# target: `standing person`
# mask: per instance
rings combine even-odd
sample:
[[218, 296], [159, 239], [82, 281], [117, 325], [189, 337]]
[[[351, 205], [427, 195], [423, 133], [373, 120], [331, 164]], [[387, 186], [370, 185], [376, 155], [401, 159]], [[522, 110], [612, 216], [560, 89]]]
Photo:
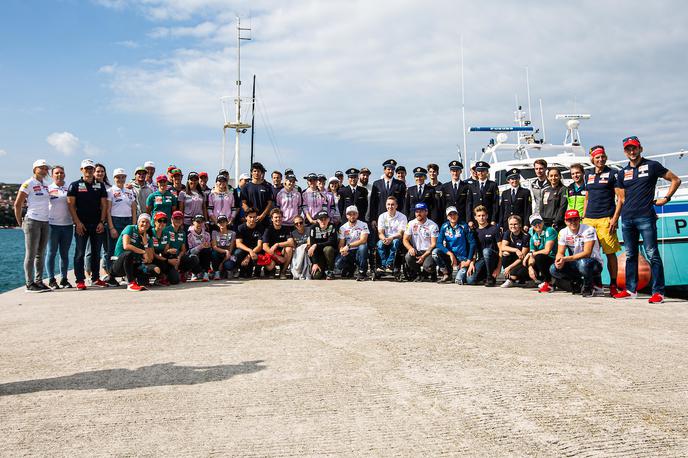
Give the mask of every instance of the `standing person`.
[[150, 216], [145, 213], [138, 216], [136, 225], [129, 225], [123, 230], [118, 239], [115, 248], [113, 259], [112, 275], [119, 277], [126, 276], [127, 290], [137, 292], [145, 290], [149, 282], [151, 274], [156, 275], [160, 273], [159, 267], [153, 265], [153, 249], [151, 233]]
[[[26, 288], [26, 292], [40, 292], [51, 291], [51, 289], [43, 283], [44, 256], [49, 236], [49, 216], [50, 198], [49, 189], [46, 179], [50, 167], [45, 160], [41, 159], [33, 162], [33, 176], [25, 181], [20, 187], [14, 205], [14, 212], [17, 223], [23, 229], [25, 240], [25, 247], [24, 268]], [[27, 206], [27, 214], [22, 219], [22, 212], [25, 202]]]
[[193, 218], [192, 225], [188, 231], [187, 239], [190, 254], [198, 256], [199, 262], [200, 272], [193, 274], [192, 281], [196, 281], [200, 280], [204, 282], [209, 281], [208, 271], [210, 270], [212, 251], [210, 239], [210, 235], [205, 229], [205, 217], [202, 215], [197, 215]]
[[336, 269], [342, 273], [342, 277], [349, 277], [354, 271], [357, 266], [355, 277], [357, 281], [364, 281], [367, 277], [367, 271], [368, 251], [367, 240], [370, 232], [368, 226], [365, 222], [358, 220], [359, 212], [356, 206], [350, 205], [346, 210], [347, 222], [342, 225], [339, 229], [338, 236], [338, 243], [339, 253], [335, 262]]
[[438, 180], [439, 172], [439, 165], [434, 163], [429, 163], [426, 168], [428, 171], [428, 184], [436, 188], [442, 185], [442, 182]]
[[[48, 255], [46, 261], [46, 269], [49, 279], [49, 285], [50, 289], [73, 288], [68, 279], [69, 250], [73, 239], [73, 223], [67, 203], [67, 196], [68, 188], [65, 182], [65, 174], [64, 167], [60, 165], [55, 165], [52, 170], [53, 183], [49, 185], [48, 190], [50, 198], [49, 209], [49, 228]], [[61, 278], [59, 286], [55, 278], [55, 261], [58, 250], [60, 255], [60, 268]]]
[[407, 185], [406, 180], [407, 172], [405, 166], [401, 165], [397, 166], [395, 170], [396, 178], [404, 184], [405, 189]]
[[533, 214], [530, 218], [530, 249], [523, 264], [527, 266], [529, 275], [532, 280], [538, 284], [538, 293], [549, 293], [554, 291], [551, 285], [550, 267], [554, 262], [557, 250], [556, 246], [558, 235], [556, 231], [551, 227], [545, 227], [542, 218], [539, 214]]
[[344, 175], [343, 171], [337, 170], [334, 175], [336, 176], [340, 183], [343, 183]]
[[527, 233], [530, 215], [532, 210], [532, 199], [530, 191], [520, 186], [520, 169], [514, 168], [507, 172], [507, 177], [510, 187], [502, 192], [501, 196], [500, 213], [501, 220], [500, 225], [504, 230], [508, 230], [508, 220], [511, 216], [515, 215], [519, 216], [526, 226], [522, 229]]
[[[115, 184], [107, 190], [108, 201], [107, 208], [108, 234], [105, 236], [110, 238], [108, 245], [108, 256], [111, 257], [114, 255], [115, 246], [123, 229], [129, 225], [136, 223], [136, 198], [134, 192], [126, 188], [126, 173], [124, 169], [118, 167], [113, 173]], [[107, 283], [111, 286], [119, 286], [119, 283], [114, 276], [108, 275]]]
[[236, 264], [236, 259], [234, 253], [236, 242], [236, 233], [229, 228], [229, 218], [225, 215], [219, 215], [217, 218], [218, 230], [214, 231], [211, 236], [211, 245], [213, 250], [212, 255], [212, 262], [214, 274], [213, 280], [220, 280], [223, 273], [226, 278], [231, 278], [231, 272], [234, 268]]
[[307, 253], [309, 247], [308, 242], [310, 234], [306, 229], [304, 218], [300, 215], [297, 215], [294, 219], [294, 228], [291, 234], [295, 244], [294, 254], [292, 260], [291, 270], [293, 279], [306, 280], [311, 278], [311, 266], [310, 259]]
[[291, 229], [282, 225], [282, 211], [276, 208], [271, 211], [270, 216], [271, 223], [265, 230], [262, 238], [263, 242], [263, 251], [270, 256], [270, 261], [264, 268], [269, 272], [273, 272], [277, 266], [280, 268], [279, 279], [286, 279], [287, 269], [289, 268], [293, 254], [294, 242], [291, 236]]
[[[365, 188], [369, 196], [372, 188], [372, 184], [368, 181], [371, 174], [371, 170], [366, 167], [362, 167], [359, 172], [359, 185]], [[362, 218], [366, 218], [366, 213], [362, 213]]]
[[275, 200], [277, 195], [279, 192], [283, 187], [282, 180], [283, 180], [283, 176], [281, 172], [277, 170], [274, 170], [271, 175], [273, 192], [273, 201]]
[[240, 273], [245, 278], [251, 278], [258, 261], [258, 257], [263, 248], [263, 243], [262, 239], [264, 232], [257, 224], [257, 210], [253, 208], [248, 208], [245, 213], [246, 217], [246, 222], [240, 225], [237, 231], [236, 248], [234, 254], [240, 267]]
[[383, 177], [374, 182], [370, 193], [369, 218], [374, 230], [379, 231], [377, 224], [380, 215], [387, 211], [387, 200], [390, 196], [395, 197], [398, 208], [402, 211], [404, 207], [404, 200], [406, 192], [406, 188], [405, 184], [394, 177], [394, 173], [397, 162], [393, 159], [389, 159], [383, 162]]
[[567, 190], [562, 181], [561, 172], [556, 168], [553, 167], [548, 170], [547, 175], [549, 182], [549, 186], [543, 189], [541, 195], [539, 213], [542, 217], [546, 227], [552, 227], [558, 231], [565, 227], [564, 217], [568, 206], [567, 195]]
[[447, 208], [452, 207], [456, 208], [458, 214], [459, 222], [467, 222], [472, 219], [472, 214], [466, 214], [469, 185], [465, 182], [461, 180], [461, 175], [463, 168], [463, 164], [457, 160], [453, 160], [448, 164], [451, 180], [441, 186], [440, 205], [442, 212], [446, 212]]
[[[223, 175], [217, 175], [215, 186], [208, 197], [208, 213], [211, 226], [215, 231], [219, 227], [217, 219], [221, 215], [226, 216], [230, 227], [235, 223], [236, 210], [238, 205], [238, 199], [234, 189], [230, 189], [228, 185], [227, 178]], [[186, 212], [185, 219], [186, 221]]]
[[146, 161], [143, 166], [146, 170], [147, 173], [146, 180], [148, 184], [154, 192], [158, 190], [157, 187], [157, 183], [155, 180], [155, 176], [156, 168], [154, 162], [150, 161]]
[[160, 175], [156, 178], [156, 182], [158, 185], [158, 190], [149, 195], [146, 202], [147, 208], [147, 212], [150, 214], [154, 214], [161, 211], [168, 215], [170, 219], [172, 212], [178, 209], [178, 198], [169, 190], [167, 185], [168, 181], [166, 175]]
[[314, 173], [310, 173], [303, 178], [308, 182], [308, 187], [302, 194], [303, 210], [303, 214], [309, 226], [313, 225], [317, 223], [315, 216], [318, 213], [323, 210], [327, 210], [327, 199], [323, 192], [318, 189], [318, 176]]
[[274, 205], [272, 190], [272, 186], [264, 180], [264, 175], [266, 170], [260, 162], [254, 162], [251, 167], [251, 181], [245, 184], [241, 192], [241, 199], [242, 207], [246, 213], [249, 208], [253, 208], [257, 210], [256, 223], [263, 230], [269, 223], [269, 215]]
[[206, 205], [207, 205], [207, 197], [200, 186], [200, 178], [198, 172], [192, 171], [188, 174], [186, 184], [184, 190], [180, 195], [182, 200], [179, 203], [184, 216], [184, 224], [190, 227], [193, 216], [200, 214], [207, 217], [208, 213]]
[[474, 285], [483, 280], [486, 287], [493, 287], [496, 283], [495, 272], [499, 263], [500, 227], [490, 224], [487, 209], [483, 206], [478, 206], [474, 211], [474, 217], [477, 223], [475, 231], [475, 235], [477, 243], [477, 261], [471, 263], [467, 270], [467, 284]]
[[477, 172], [475, 168], [475, 164], [471, 166], [469, 170], [470, 174], [469, 178], [465, 180], [465, 183], [469, 186], [478, 181], [478, 177]]
[[342, 219], [338, 207], [338, 203], [339, 197], [338, 192], [340, 185], [339, 180], [335, 177], [330, 177], [327, 182], [326, 191], [325, 193], [327, 200], [328, 213], [330, 217], [330, 222], [338, 228], [341, 223]]
[[[109, 275], [111, 268], [110, 254], [112, 250], [111, 244], [111, 240], [109, 236], [110, 232], [110, 228], [107, 217], [103, 223], [104, 227], [104, 231], [102, 245], [102, 251], [100, 255], [101, 263], [103, 268]], [[110, 188], [111, 184], [108, 177], [106, 167], [101, 163], [96, 163], [95, 168], [94, 175], [96, 182], [100, 183], [106, 190]], [[87, 246], [85, 258], [86, 274], [87, 278], [91, 276], [90, 266], [91, 264], [92, 248], [89, 242]]]
[[613, 298], [618, 292], [617, 285], [618, 263], [616, 254], [621, 248], [617, 234], [618, 222], [624, 202], [624, 190], [620, 188], [617, 173], [607, 166], [607, 157], [604, 147], [599, 144], [591, 148], [590, 152], [592, 161], [595, 169], [587, 174], [585, 180], [587, 191], [585, 196], [583, 224], [593, 227], [597, 234], [598, 240], [607, 260], [607, 267], [610, 277], [610, 294]]
[[183, 184], [183, 174], [181, 169], [177, 168], [170, 169], [169, 176], [171, 181], [171, 185], [168, 190], [178, 199], [179, 204], [179, 210], [184, 211], [183, 207], [185, 186]]
[[68, 206], [75, 228], [76, 248], [74, 258], [74, 268], [78, 290], [86, 290], [84, 261], [87, 242], [91, 247], [91, 259], [90, 266], [92, 286], [107, 287], [107, 283], [100, 279], [100, 254], [105, 233], [104, 226], [107, 215], [107, 192], [104, 184], [94, 179], [95, 165], [92, 160], [86, 159], [81, 162], [82, 177], [78, 180], [71, 183], [68, 190]]
[[208, 196], [212, 190], [212, 188], [208, 186], [208, 181], [209, 177], [207, 172], [203, 171], [202, 171], [198, 173], [199, 183], [199, 188], [200, 190], [204, 195], [206, 199], [206, 206], [207, 204], [207, 200]]
[[310, 228], [308, 243], [309, 247], [307, 252], [312, 264], [311, 274], [314, 279], [322, 279], [323, 277], [329, 280], [334, 279], [334, 265], [337, 252], [337, 231], [334, 225], [330, 221], [330, 217], [327, 212], [321, 210], [316, 216], [317, 223]]
[[340, 197], [339, 204], [339, 211], [341, 215], [344, 215], [346, 209], [351, 206], [355, 206], [360, 215], [364, 215], [367, 213], [368, 205], [368, 193], [365, 187], [359, 186], [358, 185], [359, 170], [355, 168], [349, 168], [346, 172], [348, 179], [348, 186], [340, 188], [339, 193]]
[[436, 246], [439, 233], [439, 228], [435, 223], [427, 218], [428, 212], [427, 204], [420, 202], [415, 204], [414, 208], [415, 218], [408, 222], [403, 238], [403, 243], [407, 251], [405, 258], [406, 265], [413, 281], [423, 281], [426, 276], [430, 274], [432, 282], [437, 280], [436, 266], [432, 254]]
[[136, 217], [138, 218], [139, 215], [148, 211], [147, 206], [147, 197], [155, 191], [147, 182], [147, 171], [143, 166], [135, 168], [135, 177], [131, 185], [136, 201]]
[[293, 229], [296, 217], [300, 216], [303, 203], [301, 193], [295, 188], [297, 179], [293, 174], [285, 175], [284, 187], [277, 193], [275, 200], [275, 206], [282, 211], [283, 219], [282, 224]]
[[584, 297], [604, 295], [601, 283], [602, 260], [595, 229], [581, 223], [578, 211], [574, 209], [566, 211], [565, 218], [566, 227], [559, 232], [558, 239], [558, 250], [554, 263], [550, 268], [550, 275], [558, 280], [569, 280], [571, 284], [571, 290], [575, 295], [583, 283], [581, 292]]
[[530, 191], [531, 190], [533, 206], [533, 213], [538, 213], [540, 208], [540, 204], [543, 190], [549, 187], [550, 183], [547, 177], [547, 171], [548, 165], [545, 159], [536, 159], [533, 166], [536, 177], [531, 183]]
[[[623, 236], [626, 253], [625, 273], [626, 277], [626, 289], [613, 296], [618, 299], [632, 299], [637, 297], [638, 271], [638, 249], [640, 236], [642, 236], [644, 248], [651, 265], [652, 279], [652, 295], [648, 301], [650, 303], [660, 303], [664, 302], [665, 285], [663, 265], [658, 248], [656, 223], [657, 217], [654, 206], [663, 206], [669, 202], [681, 183], [681, 179], [657, 161], [649, 160], [642, 157], [643, 148], [638, 138], [633, 136], [623, 139], [624, 152], [630, 163], [618, 172], [618, 186], [624, 190], [624, 203], [621, 211]], [[669, 188], [664, 196], [654, 199], [656, 183], [659, 177], [671, 182]]]
[[397, 199], [393, 196], [388, 196], [386, 202], [386, 207], [387, 211], [379, 215], [376, 226], [377, 227], [379, 239], [377, 243], [377, 249], [380, 260], [380, 266], [377, 270], [378, 274], [387, 273], [395, 273], [397, 267], [395, 262], [397, 254], [403, 242], [403, 235], [408, 223], [407, 217], [402, 213], [397, 211], [398, 205]]
[[483, 206], [487, 211], [490, 224], [497, 225], [499, 221], [499, 209], [500, 197], [498, 188], [496, 182], [489, 179], [489, 171], [490, 165], [484, 161], [478, 161], [475, 165], [475, 169], [478, 179], [477, 181], [469, 185], [466, 204], [466, 215], [472, 215], [476, 207]]
[[528, 277], [528, 271], [524, 261], [530, 249], [530, 237], [528, 233], [523, 230], [523, 225], [520, 216], [516, 215], [512, 215], [508, 220], [508, 229], [504, 230], [501, 246], [502, 264], [504, 268], [504, 274], [505, 280], [501, 287], [506, 288], [512, 287], [517, 281], [525, 281]]
[[[435, 189], [431, 186], [424, 184], [427, 177], [427, 170], [421, 167], [413, 168], [414, 178], [416, 185], [407, 188], [406, 195], [404, 201], [405, 208], [404, 213], [410, 215], [417, 203], [425, 203], [428, 210], [428, 214], [432, 214], [434, 211], [435, 195]], [[444, 219], [443, 217], [440, 221]]]
[[567, 186], [567, 210], [574, 209], [578, 210], [580, 215], [583, 217], [585, 216], [585, 197], [587, 193], [584, 177], [584, 168], [582, 164], [576, 163], [569, 167], [570, 174], [573, 182]]
[[443, 283], [450, 280], [452, 271], [456, 267], [458, 270], [455, 282], [462, 285], [467, 282], [467, 270], [474, 256], [476, 249], [476, 243], [473, 233], [465, 223], [459, 222], [458, 212], [455, 207], [449, 207], [446, 211], [447, 219], [442, 225], [440, 229], [436, 247], [432, 255], [442, 275], [438, 282]]
[[317, 185], [318, 190], [322, 192], [323, 193], [327, 190], [326, 185], [327, 177], [323, 174], [317, 174], [317, 178], [318, 182]]
[[439, 224], [439, 223], [445, 219], [446, 208], [442, 208], [443, 193], [442, 182], [438, 180], [439, 172], [439, 165], [434, 163], [429, 163], [426, 168], [428, 172], [428, 185], [432, 187], [435, 191], [433, 205], [431, 206], [432, 210], [429, 214], [429, 218]]

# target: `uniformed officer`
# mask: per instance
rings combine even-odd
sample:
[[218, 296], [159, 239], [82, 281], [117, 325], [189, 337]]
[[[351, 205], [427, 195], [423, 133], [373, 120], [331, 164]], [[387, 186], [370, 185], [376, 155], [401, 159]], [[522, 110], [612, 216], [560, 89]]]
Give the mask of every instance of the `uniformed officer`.
[[515, 215], [519, 216], [526, 226], [522, 229], [527, 232], [530, 215], [532, 211], [532, 196], [530, 191], [520, 186], [520, 169], [514, 168], [507, 172], [507, 177], [510, 187], [502, 192], [500, 206], [500, 223], [502, 228], [508, 230], [508, 220], [510, 216]]
[[338, 206], [341, 215], [345, 215], [345, 209], [352, 205], [356, 206], [361, 217], [365, 217], [368, 209], [368, 194], [367, 189], [358, 185], [359, 170], [355, 168], [351, 168], [345, 171], [348, 177], [348, 185], [344, 186], [339, 189], [339, 195], [340, 197]]
[[373, 184], [370, 196], [370, 202], [368, 219], [377, 232], [377, 221], [380, 215], [386, 212], [386, 202], [388, 197], [393, 196], [397, 199], [399, 211], [403, 211], [406, 188], [405, 184], [394, 177], [394, 173], [397, 162], [393, 159], [389, 159], [383, 162], [384, 175], [382, 179], [376, 180]]
[[427, 178], [427, 170], [422, 167], [417, 167], [413, 169], [416, 185], [408, 188], [406, 193], [405, 202], [405, 209], [404, 214], [409, 215], [417, 203], [425, 203], [428, 211], [428, 215], [433, 214], [435, 201], [435, 189], [431, 186], [426, 184], [425, 182]]
[[475, 164], [470, 167], [470, 177], [463, 181], [467, 184], [470, 185], [478, 180], [477, 174], [475, 168]]
[[457, 160], [453, 160], [448, 164], [450, 172], [451, 180], [441, 186], [440, 197], [440, 203], [441, 211], [437, 213], [439, 215], [439, 221], [443, 221], [444, 217], [442, 214], [448, 207], [456, 207], [459, 218], [459, 222], [466, 222], [471, 219], [469, 214], [467, 217], [466, 210], [466, 204], [469, 187], [467, 183], [460, 179], [463, 167], [462, 163]]
[[499, 220], [499, 191], [496, 183], [489, 179], [489, 171], [490, 165], [484, 161], [479, 161], [474, 165], [478, 180], [469, 185], [466, 206], [466, 215], [472, 215], [475, 208], [481, 205], [487, 209], [488, 215], [488, 221], [493, 225], [498, 224]]

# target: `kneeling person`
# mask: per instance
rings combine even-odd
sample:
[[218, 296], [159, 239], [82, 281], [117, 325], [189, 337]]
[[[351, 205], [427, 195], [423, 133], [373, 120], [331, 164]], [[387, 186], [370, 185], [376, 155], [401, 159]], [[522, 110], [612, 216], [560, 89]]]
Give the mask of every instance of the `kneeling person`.
[[354, 272], [354, 263], [358, 268], [355, 278], [359, 281], [365, 280], [367, 273], [367, 241], [370, 232], [366, 223], [358, 220], [359, 213], [356, 205], [351, 205], [346, 208], [346, 214], [347, 222], [340, 227], [338, 237], [339, 254], [335, 263], [337, 270], [341, 272], [343, 277], [348, 277]]
[[377, 227], [379, 238], [377, 245], [377, 249], [381, 264], [378, 269], [378, 273], [393, 273], [395, 266], [395, 259], [398, 251], [402, 243], [403, 233], [408, 223], [407, 216], [397, 210], [398, 203], [396, 197], [390, 195], [386, 202], [386, 212], [379, 215], [377, 222]]
[[428, 212], [428, 208], [426, 204], [421, 202], [416, 204], [414, 209], [415, 213], [415, 219], [411, 220], [408, 224], [404, 234], [403, 243], [408, 251], [405, 257], [406, 265], [414, 281], [422, 281], [425, 276], [430, 275], [433, 281], [437, 281], [437, 276], [432, 253], [436, 246], [439, 230], [438, 226], [432, 221], [427, 218]]
[[308, 245], [309, 243], [308, 254], [312, 263], [311, 274], [314, 279], [322, 279], [324, 275], [328, 280], [334, 279], [334, 265], [337, 248], [337, 232], [334, 224], [330, 222], [330, 218], [327, 211], [321, 210], [315, 216], [317, 223], [310, 227]]
[[126, 276], [129, 291], [143, 291], [148, 283], [151, 274], [156, 275], [160, 273], [159, 267], [152, 265], [153, 259], [153, 247], [152, 243], [150, 218], [148, 214], [143, 213], [138, 218], [136, 225], [128, 225], [122, 231], [117, 241], [114, 253], [114, 263], [112, 269], [112, 275], [116, 277]]
[[450, 280], [452, 271], [455, 267], [459, 269], [455, 280], [457, 284], [465, 284], [467, 281], [467, 270], [475, 253], [476, 245], [475, 239], [472, 232], [466, 224], [460, 224], [457, 207], [451, 206], [446, 209], [447, 220], [440, 228], [436, 247], [432, 254], [433, 258], [438, 266], [442, 276], [438, 282], [442, 283]]
[[228, 273], [234, 269], [236, 262], [236, 258], [233, 253], [235, 248], [236, 240], [236, 233], [228, 228], [229, 223], [229, 219], [225, 214], [220, 214], [217, 218], [218, 230], [212, 232], [211, 238], [213, 274], [213, 280], [220, 280], [223, 273], [228, 277]]
[[290, 266], [294, 248], [294, 241], [291, 235], [292, 229], [282, 225], [282, 211], [276, 208], [270, 211], [270, 224], [265, 230], [263, 236], [263, 249], [266, 255], [265, 259], [258, 258], [258, 265], [262, 265], [266, 261], [265, 268], [268, 272], [272, 272], [278, 265], [280, 268], [279, 279], [286, 279], [286, 273]]

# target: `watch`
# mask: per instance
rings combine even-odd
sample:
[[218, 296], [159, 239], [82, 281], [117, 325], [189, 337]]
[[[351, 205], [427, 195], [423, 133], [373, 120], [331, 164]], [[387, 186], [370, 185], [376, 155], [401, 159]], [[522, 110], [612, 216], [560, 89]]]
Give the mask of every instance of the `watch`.
[[663, 198], [665, 198], [667, 202], [671, 201], [671, 197], [670, 196], [666, 196]]

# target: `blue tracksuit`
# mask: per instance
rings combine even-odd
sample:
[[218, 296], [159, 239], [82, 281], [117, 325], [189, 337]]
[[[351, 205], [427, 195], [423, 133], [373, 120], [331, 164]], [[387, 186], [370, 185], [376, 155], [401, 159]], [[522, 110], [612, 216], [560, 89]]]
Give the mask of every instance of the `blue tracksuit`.
[[472, 231], [470, 231], [466, 224], [459, 223], [453, 228], [448, 220], [440, 227], [439, 236], [437, 242], [437, 251], [442, 254], [447, 254], [450, 249], [457, 259], [461, 261], [472, 259], [476, 248], [476, 242]]

